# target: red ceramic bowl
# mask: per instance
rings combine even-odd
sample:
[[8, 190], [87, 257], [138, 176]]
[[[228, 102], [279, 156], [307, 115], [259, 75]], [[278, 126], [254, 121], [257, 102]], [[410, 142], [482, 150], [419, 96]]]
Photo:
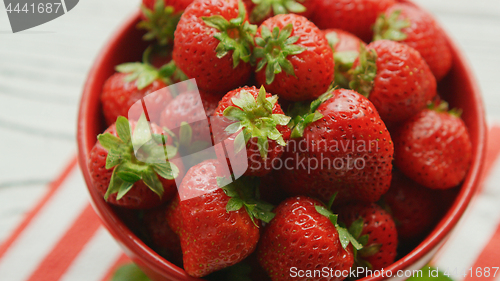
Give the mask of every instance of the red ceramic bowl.
[[[89, 152], [96, 141], [96, 136], [105, 129], [99, 97], [105, 80], [114, 73], [114, 67], [118, 64], [131, 61], [139, 61], [142, 53], [146, 46], [141, 39], [142, 33], [136, 30], [135, 26], [139, 20], [140, 15], [136, 12], [118, 31], [111, 39], [101, 52], [90, 72], [84, 88], [79, 111], [77, 136], [79, 149], [79, 163], [89, 190], [94, 208], [111, 234], [121, 246], [127, 255], [149, 276], [154, 280], [167, 280], [171, 281], [200, 280], [189, 276], [180, 268], [166, 260], [151, 249], [132, 232], [120, 219], [117, 213], [109, 206], [92, 186], [87, 163]], [[486, 140], [486, 128], [483, 107], [480, 92], [473, 74], [462, 53], [452, 41], [448, 39], [453, 55], [453, 67], [450, 73], [439, 85], [440, 94], [454, 107], [463, 108], [463, 113], [462, 117], [469, 130], [472, 142], [473, 154], [472, 164], [467, 176], [452, 206], [430, 234], [417, 246], [405, 256], [384, 270], [391, 270], [395, 275], [398, 270], [407, 270], [420, 269], [427, 263], [442, 245], [466, 209], [474, 193], [479, 182], [484, 155]], [[369, 281], [385, 279], [382, 276], [361, 279]]]

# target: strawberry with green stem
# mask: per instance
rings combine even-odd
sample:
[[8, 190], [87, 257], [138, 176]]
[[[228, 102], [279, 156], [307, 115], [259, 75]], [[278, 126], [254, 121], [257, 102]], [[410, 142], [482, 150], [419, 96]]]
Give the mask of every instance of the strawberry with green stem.
[[335, 70], [334, 69], [335, 81], [335, 85], [344, 88], [349, 88], [350, 77], [349, 77], [348, 73], [355, 61], [359, 56], [359, 51], [360, 45], [367, 46], [361, 39], [350, 33], [339, 29], [329, 29], [325, 30], [322, 30], [334, 54]]
[[[169, 85], [186, 79], [185, 75], [178, 69], [172, 60], [158, 69], [149, 63], [151, 53], [154, 48], [150, 47], [143, 53], [143, 63], [138, 62], [121, 64], [116, 67], [117, 72], [107, 79], [105, 83], [100, 97], [105, 118], [108, 125], [113, 124], [119, 116], [128, 117], [130, 108], [137, 102], [142, 99], [146, 99], [149, 106], [161, 108], [169, 104], [172, 99], [171, 94], [167, 91], [157, 94], [153, 97], [148, 95], [163, 89]], [[152, 114], [149, 120], [157, 120], [160, 116]], [[160, 113], [159, 109], [150, 111]]]
[[374, 27], [374, 40], [380, 40], [384, 39], [397, 41], [412, 47], [420, 53], [429, 66], [437, 81], [440, 81], [449, 71], [452, 65], [452, 54], [444, 32], [433, 17], [428, 13], [408, 3], [397, 3], [388, 9], [382, 14], [378, 18]]
[[287, 168], [275, 171], [279, 182], [283, 182], [282, 189], [293, 195], [305, 195], [325, 200], [331, 197], [335, 192], [339, 192], [337, 203], [351, 201], [376, 202], [389, 188], [391, 177], [393, 154], [394, 150], [392, 140], [388, 130], [374, 106], [370, 101], [355, 91], [343, 89], [328, 92], [317, 100], [312, 102], [309, 107], [299, 108], [294, 115], [296, 115], [290, 125], [294, 127], [286, 150], [282, 157], [286, 162]]
[[[275, 210], [275, 217], [265, 228], [258, 249], [259, 262], [266, 271], [273, 281], [297, 280], [290, 275], [292, 266], [297, 270], [306, 270], [317, 269], [326, 267], [336, 272], [349, 271], [353, 263], [353, 248], [361, 249], [362, 247], [347, 230], [337, 222], [338, 216], [330, 211], [333, 200], [326, 206], [316, 200], [302, 196], [285, 199]], [[308, 280], [323, 280], [322, 276], [308, 278]], [[342, 280], [346, 277], [332, 278], [327, 280]]]
[[[143, 0], [141, 7], [141, 15], [142, 21], [136, 26], [140, 29], [146, 30], [148, 32], [143, 36], [143, 40], [149, 41], [154, 40], [161, 46], [166, 46], [173, 43], [175, 29], [182, 14], [183, 9], [186, 8], [179, 7], [179, 4], [173, 4], [176, 2], [183, 2], [181, 1], [155, 0]], [[165, 3], [167, 2], [174, 2], [172, 3]]]
[[354, 250], [354, 254], [355, 266], [364, 267], [373, 270], [379, 270], [392, 264], [396, 258], [398, 243], [398, 235], [395, 223], [390, 214], [374, 203], [356, 203], [343, 206], [338, 211], [340, 220], [347, 225], [350, 233], [359, 243], [363, 245], [362, 249]]
[[292, 13], [301, 15], [305, 17], [310, 17], [314, 11], [315, 5], [316, 2], [311, 0], [244, 0], [244, 2], [250, 15], [249, 19], [251, 23], [260, 24], [265, 20], [275, 15], [282, 14], [287, 14]]
[[207, 160], [189, 169], [179, 188], [178, 214], [171, 217], [170, 225], [177, 229], [180, 236], [183, 255], [184, 268], [190, 276], [203, 277], [210, 273], [233, 265], [243, 260], [254, 251], [260, 236], [259, 231], [260, 221], [268, 222], [275, 216], [271, 211], [273, 206], [258, 200], [257, 179], [241, 178], [231, 183], [223, 165], [216, 160]]
[[417, 51], [410, 46], [387, 40], [380, 40], [371, 43], [365, 48], [361, 44], [359, 57], [355, 62], [349, 74], [352, 78], [350, 88], [367, 97], [376, 107], [382, 119], [388, 126], [392, 127], [406, 120], [426, 107], [436, 96], [436, 80], [425, 61]]
[[246, 147], [246, 152], [242, 160], [249, 163], [245, 175], [262, 176], [270, 172], [272, 168], [272, 162], [281, 156], [283, 152], [290, 135], [290, 128], [286, 125], [290, 122], [290, 117], [286, 116], [278, 103], [278, 97], [266, 92], [263, 86], [258, 91], [256, 87], [244, 87], [229, 92], [221, 99], [214, 115], [226, 119], [234, 123], [222, 128], [214, 128], [214, 123], [211, 124], [217, 135], [219, 130], [224, 129], [224, 135], [229, 134], [231, 140], [227, 147], [229, 155], [237, 155]]
[[98, 141], [91, 151], [88, 161], [89, 169], [93, 185], [104, 197], [107, 202], [127, 208], [136, 209], [142, 209], [153, 208], [172, 198], [176, 191], [175, 179], [183, 175], [183, 167], [181, 161], [172, 160], [177, 153], [176, 148], [171, 146], [162, 134], [162, 130], [154, 124], [149, 124], [144, 115], [137, 122], [133, 121], [129, 122], [125, 117], [119, 117], [116, 123], [111, 126], [102, 134], [98, 135]]
[[185, 11], [180, 20], [175, 33], [173, 57], [179, 68], [190, 78], [195, 78], [200, 89], [210, 92], [226, 92], [242, 85], [249, 80], [252, 69], [250, 62], [251, 55], [254, 43], [253, 37], [257, 27], [249, 23], [245, 6], [241, 1], [233, 0], [226, 1], [218, 0], [195, 0]]
[[323, 33], [311, 22], [303, 16], [292, 14], [277, 15], [264, 21], [259, 28], [255, 37], [256, 46], [254, 53], [256, 60], [256, 80], [261, 85], [265, 85], [267, 90], [287, 100], [296, 101], [312, 100], [326, 92], [334, 80], [334, 67], [333, 54]]
[[448, 105], [445, 101], [438, 104], [432, 104], [426, 109], [415, 115], [403, 124], [395, 133], [395, 164], [403, 173], [416, 182], [429, 188], [438, 189], [446, 189], [454, 187], [461, 183], [466, 175], [472, 160], [472, 146], [467, 127], [460, 117], [462, 111], [454, 109], [448, 111]]

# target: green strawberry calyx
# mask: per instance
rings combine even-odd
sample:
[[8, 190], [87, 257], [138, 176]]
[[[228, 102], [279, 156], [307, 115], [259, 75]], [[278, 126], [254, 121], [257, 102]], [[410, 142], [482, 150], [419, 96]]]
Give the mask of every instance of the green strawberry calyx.
[[331, 31], [327, 33], [326, 32], [325, 36], [334, 54], [335, 68], [334, 74], [335, 78], [335, 85], [336, 85], [342, 88], [349, 88], [349, 80], [347, 76], [347, 72], [351, 69], [355, 61], [359, 56], [359, 51], [344, 51], [336, 52], [335, 47], [340, 41], [337, 32]]
[[462, 109], [454, 108], [450, 110], [449, 108], [449, 104], [447, 102], [443, 101], [438, 101], [440, 102], [434, 102], [430, 103], [427, 107], [428, 109], [433, 110], [440, 113], [447, 113], [455, 117], [460, 118], [463, 112]]
[[115, 67], [117, 72], [129, 74], [124, 78], [125, 82], [135, 82], [137, 89], [141, 90], [149, 86], [156, 80], [162, 80], [167, 85], [174, 84], [174, 81], [182, 81], [188, 79], [186, 75], [178, 68], [173, 60], [158, 69], [149, 63], [149, 57], [153, 47], [148, 47], [143, 55], [143, 63], [138, 62], [124, 63]]
[[257, 142], [260, 154], [263, 159], [267, 159], [269, 144], [269, 140], [275, 140], [280, 146], [285, 146], [286, 144], [281, 133], [277, 128], [278, 124], [284, 126], [288, 124], [291, 118], [283, 114], [273, 114], [273, 109], [278, 100], [277, 96], [266, 97], [266, 89], [262, 86], [259, 91], [257, 98], [245, 90], [240, 91], [237, 95], [231, 99], [232, 103], [236, 106], [229, 106], [224, 110], [223, 114], [228, 120], [237, 121], [224, 129], [228, 134], [233, 134], [240, 132], [236, 137], [234, 141], [235, 152], [238, 153], [243, 149], [251, 138], [257, 138]]
[[318, 107], [324, 102], [329, 99], [333, 96], [333, 88], [322, 95], [317, 99], [309, 103], [307, 102], [299, 102], [295, 103], [289, 111], [288, 114], [292, 116], [292, 118], [288, 125], [292, 129], [291, 138], [298, 138], [303, 137], [304, 131], [306, 127], [310, 124], [320, 120], [324, 116], [319, 112], [317, 111]]
[[[100, 134], [97, 138], [100, 145], [108, 151], [105, 168], [110, 169], [114, 168], [112, 174], [108, 188], [104, 197], [107, 200], [110, 195], [117, 193], [116, 200], [120, 200], [133, 186], [137, 181], [141, 180], [154, 192], [161, 198], [164, 191], [163, 186], [158, 176], [171, 180], [176, 178], [179, 174], [179, 168], [175, 165], [167, 160], [173, 157], [177, 154], [177, 148], [166, 144], [168, 136], [152, 134], [144, 113], [137, 122], [133, 134], [131, 132], [129, 121], [123, 116], [118, 117], [116, 124], [117, 137], [109, 133]], [[141, 161], [136, 156], [140, 155]]]
[[395, 41], [402, 41], [407, 38], [407, 34], [403, 32], [403, 29], [411, 26], [411, 22], [407, 19], [401, 19], [400, 17], [402, 10], [396, 10], [387, 17], [385, 14], [381, 14], [377, 19], [373, 28], [374, 30], [374, 40], [380, 40], [385, 39]]
[[272, 33], [267, 26], [262, 26], [261, 33], [261, 37], [256, 37], [255, 41], [257, 45], [254, 51], [255, 58], [260, 60], [257, 65], [256, 72], [261, 71], [266, 66], [265, 72], [266, 78], [266, 84], [271, 84], [274, 80], [276, 74], [280, 73], [284, 70], [288, 75], [295, 76], [294, 68], [291, 62], [287, 58], [288, 56], [300, 54], [306, 50], [305, 47], [295, 44], [299, 40], [299, 36], [291, 36], [293, 29], [293, 24], [289, 24], [281, 30], [277, 27], [274, 28]]
[[173, 42], [175, 30], [183, 11], [175, 11], [172, 6], [165, 6], [164, 0], [156, 0], [153, 10], [148, 9], [145, 5], [141, 5], [141, 10], [146, 19], [138, 23], [137, 28], [146, 30], [148, 32], [143, 37], [144, 40], [149, 41], [156, 39], [159, 45], [165, 46]]
[[333, 213], [331, 210], [332, 205], [337, 193], [335, 193], [330, 200], [326, 206], [315, 205], [315, 208], [318, 213], [328, 218], [335, 227], [338, 233], [339, 239], [343, 248], [346, 249], [349, 244], [352, 244], [353, 248], [360, 251], [363, 247], [351, 234], [342, 224], [338, 222], [338, 215]]
[[227, 196], [231, 197], [226, 206], [226, 211], [228, 212], [237, 211], [244, 207], [254, 225], [258, 227], [258, 223], [254, 219], [258, 219], [268, 224], [273, 219], [275, 215], [272, 211], [274, 207], [272, 204], [260, 200], [259, 187], [259, 178], [242, 177], [232, 182], [228, 183], [227, 179], [223, 177], [217, 177], [217, 185], [224, 191]]
[[363, 246], [361, 249], [356, 249], [358, 248], [353, 249], [355, 264], [360, 267], [365, 267], [372, 270], [372, 265], [368, 261], [364, 260], [364, 258], [372, 256], [378, 252], [383, 245], [379, 243], [375, 243], [368, 245], [369, 235], [367, 234], [361, 235], [364, 225], [364, 219], [360, 217], [355, 221], [351, 225], [348, 230], [351, 235]]
[[301, 13], [306, 11], [306, 7], [298, 2], [304, 2], [304, 0], [252, 0], [252, 2], [256, 5], [253, 10], [250, 16], [250, 22], [260, 22], [265, 19], [267, 15], [269, 15], [272, 11], [274, 15], [282, 14], [295, 13]]
[[233, 51], [232, 55], [233, 63], [233, 68], [237, 67], [241, 61], [246, 63], [250, 62], [252, 51], [254, 44], [254, 36], [258, 26], [250, 24], [245, 18], [246, 16], [246, 9], [242, 1], [239, 1], [238, 6], [239, 12], [238, 17], [229, 20], [229, 21], [220, 15], [215, 15], [207, 17], [201, 17], [207, 26], [214, 28], [219, 31], [213, 36], [220, 41], [216, 49], [217, 56], [219, 59], [227, 55], [231, 51]]
[[349, 75], [352, 79], [349, 84], [349, 87], [364, 96], [368, 98], [373, 88], [375, 78], [377, 74], [377, 53], [374, 49], [369, 50], [360, 42], [359, 64], [354, 68], [349, 71]]

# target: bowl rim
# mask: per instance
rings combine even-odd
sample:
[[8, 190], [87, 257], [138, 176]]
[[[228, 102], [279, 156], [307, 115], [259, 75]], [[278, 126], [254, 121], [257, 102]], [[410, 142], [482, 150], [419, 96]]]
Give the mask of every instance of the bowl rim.
[[[106, 228], [120, 245], [128, 256], [132, 256], [133, 260], [158, 273], [173, 280], [199, 281], [204, 279], [191, 277], [182, 269], [162, 257], [150, 248], [141, 240], [119, 219], [117, 215], [92, 186], [91, 180], [87, 165], [88, 156], [91, 148], [95, 143], [89, 143], [87, 136], [89, 122], [87, 113], [91, 108], [90, 96], [93, 86], [96, 82], [98, 71], [107, 57], [111, 56], [113, 51], [122, 37], [135, 27], [136, 23], [140, 17], [140, 11], [136, 11], [125, 21], [105, 44], [94, 61], [86, 80], [80, 102], [77, 125], [78, 162], [86, 183], [87, 189], [91, 197], [91, 204]], [[453, 53], [457, 56], [455, 62], [459, 63], [469, 81], [473, 95], [475, 111], [477, 112], [477, 134], [478, 141], [469, 172], [454, 203], [429, 235], [409, 253], [383, 270], [394, 272], [408, 268], [440, 245], [450, 233], [464, 213], [477, 189], [481, 178], [481, 174], [486, 147], [486, 128], [485, 114], [480, 90], [469, 63], [456, 43], [451, 39], [445, 30], [445, 35]], [[377, 277], [373, 276], [359, 279], [365, 281], [384, 280], [383, 276]], [[410, 3], [420, 9], [426, 11], [411, 1], [403, 0], [402, 3]]]

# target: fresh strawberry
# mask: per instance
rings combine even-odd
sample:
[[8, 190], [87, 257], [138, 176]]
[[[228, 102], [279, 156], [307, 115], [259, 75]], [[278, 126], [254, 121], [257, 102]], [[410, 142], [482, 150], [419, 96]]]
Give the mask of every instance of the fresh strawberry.
[[348, 72], [357, 58], [359, 57], [359, 53], [360, 45], [367, 46], [361, 39], [350, 33], [339, 29], [328, 29], [326, 30], [322, 30], [334, 54], [335, 68], [334, 75], [335, 73], [335, 84], [343, 88], [349, 88], [349, 80]]
[[161, 127], [165, 127], [173, 131], [176, 135], [180, 136], [179, 129], [185, 124], [190, 125], [190, 133], [192, 140], [202, 140], [211, 141], [211, 139], [206, 137], [206, 135], [210, 136], [210, 134], [207, 117], [213, 115], [221, 97], [220, 95], [210, 94], [200, 91], [188, 91], [179, 94], [177, 97], [162, 110], [159, 123]]
[[162, 131], [159, 127], [153, 124], [148, 124], [144, 115], [138, 122], [133, 121], [129, 122], [125, 117], [118, 117], [117, 122], [111, 126], [102, 134], [98, 136], [98, 141], [90, 152], [88, 163], [93, 185], [104, 197], [108, 203], [132, 209], [142, 209], [153, 208], [172, 198], [176, 191], [175, 178], [183, 176], [183, 167], [181, 161], [170, 161], [166, 158], [173, 159], [177, 153], [175, 148], [163, 142]]
[[143, 219], [144, 227], [148, 234], [156, 251], [169, 260], [177, 264], [181, 264], [182, 258], [182, 251], [179, 237], [170, 227], [167, 220], [167, 209], [168, 205], [162, 205], [162, 206], [145, 211]]
[[[266, 227], [258, 248], [258, 254], [259, 262], [269, 275], [273, 281], [297, 280], [297, 276], [293, 276], [293, 271], [321, 269], [325, 267], [334, 272], [349, 271], [353, 263], [352, 243], [358, 247], [360, 246], [347, 230], [337, 224], [337, 216], [332, 213], [320, 202], [307, 197], [295, 197], [284, 200], [275, 210], [276, 216]], [[328, 279], [318, 276], [307, 278], [307, 280], [344, 280], [332, 274]], [[305, 277], [299, 280], [306, 280]]]
[[215, 160], [207, 160], [190, 169], [185, 176], [179, 189], [180, 200], [178, 204], [182, 221], [179, 232], [183, 254], [184, 269], [190, 275], [196, 277], [202, 277], [212, 272], [222, 269], [240, 262], [253, 252], [259, 239], [259, 229], [260, 219], [267, 222], [272, 219], [273, 215], [270, 211], [272, 206], [255, 200], [256, 186], [254, 182], [247, 178], [241, 178], [234, 182], [227, 184], [228, 177], [225, 167]]
[[323, 33], [311, 22], [303, 16], [291, 14], [275, 16], [264, 21], [258, 30], [255, 38], [256, 46], [254, 53], [257, 60], [256, 77], [257, 82], [266, 87], [270, 91], [285, 99], [296, 101], [311, 100], [316, 98], [327, 91], [334, 79], [334, 69], [333, 54]]
[[384, 196], [382, 202], [382, 206], [390, 212], [395, 220], [399, 239], [404, 244], [415, 242], [429, 231], [437, 220], [441, 203], [441, 198], [437, 192], [420, 185], [405, 176], [397, 170], [394, 170], [390, 189]]
[[444, 189], [454, 187], [461, 183], [465, 177], [469, 168], [472, 157], [472, 147], [468, 131], [466, 126], [460, 117], [460, 112], [456, 110], [447, 111], [448, 106], [445, 102], [439, 105], [422, 111], [403, 124], [395, 134], [395, 165], [407, 176], [417, 182], [427, 187], [435, 189]]
[[345, 223], [353, 237], [357, 239], [359, 243], [363, 245], [363, 249], [359, 250], [355, 255], [355, 266], [367, 267], [372, 270], [379, 270], [388, 266], [393, 263], [397, 255], [398, 239], [395, 222], [389, 213], [374, 203], [357, 203], [344, 206], [338, 211], [339, 215], [339, 221]]
[[393, 147], [391, 136], [372, 103], [363, 96], [352, 90], [339, 89], [327, 94], [311, 104], [309, 112], [298, 116], [293, 120], [294, 126], [290, 140], [281, 159], [284, 164], [282, 169], [277, 172], [278, 181], [285, 183], [281, 187], [290, 193], [296, 195], [306, 195], [326, 200], [338, 191], [338, 202], [357, 200], [368, 202], [375, 202], [388, 190], [391, 178]]
[[[105, 82], [101, 96], [101, 101], [106, 122], [109, 125], [113, 124], [117, 119], [120, 116], [128, 117], [128, 113], [131, 106], [142, 98], [167, 86], [166, 84], [159, 79], [153, 81], [147, 86], [139, 89], [135, 81], [129, 82], [127, 78], [130, 74], [122, 73], [115, 73]], [[162, 95], [162, 97], [160, 104], [165, 105], [169, 103], [172, 99], [170, 94]]]
[[142, 0], [141, 10], [142, 12], [141, 16], [142, 20], [137, 26], [140, 29], [146, 30], [148, 32], [142, 38], [147, 41], [154, 40], [161, 46], [166, 46], [173, 43], [174, 35], [175, 30], [183, 11], [193, 0]]
[[[160, 109], [166, 106], [172, 99], [171, 94], [166, 90], [157, 92], [169, 85], [186, 79], [185, 75], [177, 68], [172, 60], [158, 69], [149, 63], [150, 59], [150, 55], [154, 48], [149, 47], [144, 53], [143, 59], [145, 63], [125, 63], [117, 66], [116, 68], [119, 73], [115, 73], [105, 82], [101, 96], [101, 101], [105, 118], [108, 125], [114, 124], [118, 116], [129, 117], [129, 109], [137, 102], [142, 99], [147, 100], [148, 110], [159, 114], [151, 114], [148, 120], [158, 120]], [[154, 96], [147, 96], [150, 94], [156, 92]]]
[[427, 106], [433, 99], [436, 95], [436, 81], [428, 66], [419, 53], [414, 49], [408, 46], [393, 41], [385, 40], [381, 40], [370, 43], [366, 49], [361, 48], [361, 53], [359, 58], [354, 64], [351, 74], [353, 80], [350, 83], [350, 87], [369, 98], [371, 102], [375, 105], [382, 119], [390, 127], [411, 117]]
[[[229, 92], [222, 98], [215, 112], [215, 116], [220, 116], [236, 122], [225, 128], [214, 128], [215, 131], [223, 129], [234, 137], [229, 137], [234, 141], [226, 142], [227, 148], [230, 159], [234, 152], [235, 157], [238, 157], [240, 151], [246, 146], [246, 154], [241, 156], [246, 163], [248, 157], [248, 168], [245, 173], [246, 175], [259, 176], [263, 176], [271, 171], [273, 162], [283, 154], [284, 148], [290, 136], [290, 130], [287, 125], [291, 118], [286, 116], [278, 103], [278, 97], [270, 94], [262, 86], [259, 91], [256, 87], [244, 87]], [[217, 126], [212, 121], [212, 126]], [[233, 170], [236, 168], [233, 164]]]
[[443, 30], [438, 25], [432, 16], [426, 12], [411, 5], [406, 3], [398, 3], [391, 7], [383, 14], [379, 16], [374, 28], [375, 31], [374, 40], [388, 39], [403, 43], [412, 47], [420, 53], [429, 66], [437, 81], [440, 81], [449, 71], [452, 65], [452, 55]]
[[260, 24], [265, 20], [275, 15], [282, 14], [287, 14], [292, 13], [301, 15], [305, 17], [310, 17], [314, 11], [316, 5], [316, 1], [312, 0], [244, 0], [243, 1], [250, 15], [249, 18], [251, 23]]
[[315, 11], [312, 16], [312, 20], [319, 28], [324, 29], [334, 28], [341, 29], [354, 34], [366, 42], [369, 42], [373, 36], [372, 27], [376, 20], [378, 15], [397, 2], [394, 0], [317, 0]]
[[175, 33], [173, 57], [180, 69], [190, 78], [195, 78], [200, 89], [210, 92], [226, 92], [244, 84], [250, 78], [252, 70], [250, 59], [254, 43], [253, 38], [257, 27], [249, 24], [244, 4], [235, 0], [195, 0], [185, 11], [180, 20]]

